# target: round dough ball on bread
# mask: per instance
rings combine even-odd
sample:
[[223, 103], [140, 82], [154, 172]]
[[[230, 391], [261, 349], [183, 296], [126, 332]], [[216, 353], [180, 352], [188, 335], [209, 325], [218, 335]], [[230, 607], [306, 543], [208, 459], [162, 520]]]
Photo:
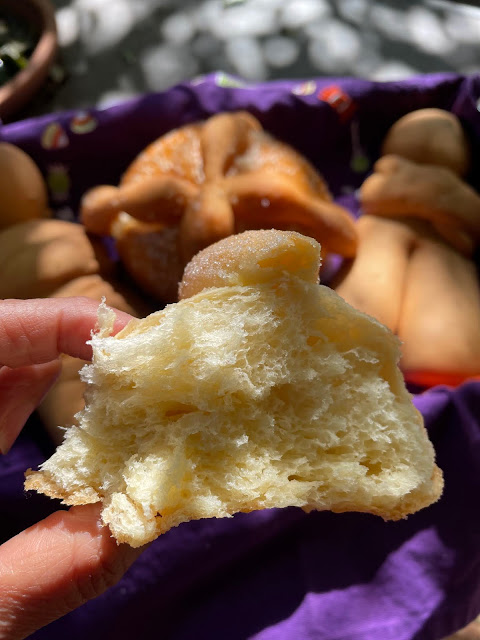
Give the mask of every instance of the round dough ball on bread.
[[390, 129], [384, 141], [382, 149], [382, 155], [398, 155], [420, 164], [436, 165], [448, 168], [459, 176], [464, 176], [468, 171], [470, 163], [470, 146], [466, 134], [458, 117], [448, 111], [436, 108], [425, 108], [408, 113], [397, 121]]

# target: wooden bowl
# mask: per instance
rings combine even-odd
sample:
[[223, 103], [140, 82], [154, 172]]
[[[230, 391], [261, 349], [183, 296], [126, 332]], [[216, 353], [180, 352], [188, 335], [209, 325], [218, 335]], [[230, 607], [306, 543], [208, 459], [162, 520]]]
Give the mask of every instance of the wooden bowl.
[[0, 11], [10, 14], [31, 24], [39, 34], [38, 41], [26, 67], [20, 71], [10, 80], [0, 88], [0, 118], [4, 119], [9, 117], [29, 100], [43, 84], [46, 79], [57, 52], [58, 44], [54, 6], [47, 0], [0, 0]]

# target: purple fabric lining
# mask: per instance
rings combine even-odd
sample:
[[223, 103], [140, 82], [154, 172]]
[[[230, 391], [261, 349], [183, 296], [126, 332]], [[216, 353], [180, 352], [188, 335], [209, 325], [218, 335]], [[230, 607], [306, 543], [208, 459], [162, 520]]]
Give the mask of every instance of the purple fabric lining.
[[[186, 523], [157, 539], [120, 582], [107, 593], [33, 635], [36, 640], [63, 638], [163, 638], [171, 640], [371, 640], [436, 640], [464, 626], [480, 612], [480, 513], [476, 506], [480, 488], [480, 382], [471, 381], [456, 389], [439, 387], [414, 395], [415, 404], [423, 415], [445, 476], [445, 494], [437, 504], [397, 523], [386, 523], [372, 515], [356, 514], [310, 513], [289, 509], [240, 514], [230, 519]], [[394, 83], [375, 83], [354, 79], [323, 78], [306, 82], [286, 81], [244, 87], [224, 87], [241, 82], [216, 74], [102, 111], [60, 113], [3, 126], [0, 139], [17, 144], [31, 154], [49, 182], [52, 208], [57, 216], [74, 220], [79, 199], [86, 188], [99, 183], [116, 183], [125, 167], [146, 144], [172, 128], [222, 110], [248, 109], [258, 117], [266, 128], [304, 153], [324, 174], [337, 201], [357, 212], [355, 193], [377, 156], [385, 130], [405, 112], [431, 105], [451, 110], [459, 116], [470, 133], [474, 147], [474, 166], [469, 179], [478, 186], [480, 121], [477, 104], [480, 97], [480, 77], [437, 74]], [[52, 450], [36, 419], [32, 419], [8, 455], [0, 458], [1, 541], [58, 508], [57, 502], [22, 491], [24, 469], [38, 465]], [[330, 87], [340, 87], [353, 105], [347, 118], [323, 96]]]

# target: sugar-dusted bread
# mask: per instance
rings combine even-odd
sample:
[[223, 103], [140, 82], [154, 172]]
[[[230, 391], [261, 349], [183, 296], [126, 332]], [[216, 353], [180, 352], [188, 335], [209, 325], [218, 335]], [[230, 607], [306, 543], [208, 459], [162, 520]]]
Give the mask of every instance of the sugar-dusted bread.
[[181, 289], [182, 300], [142, 320], [134, 320], [115, 337], [109, 336], [115, 314], [103, 306], [99, 312], [100, 332], [92, 338], [93, 362], [82, 371], [87, 385], [85, 409], [77, 415], [79, 426], [68, 429], [64, 442], [38, 472], [28, 471], [26, 486], [73, 504], [103, 501], [103, 520], [117, 540], [139, 547], [181, 522], [273, 507], [299, 506], [307, 510], [360, 511], [379, 515], [385, 519], [399, 519], [436, 501], [442, 492], [442, 478], [419, 413], [415, 410], [398, 369], [399, 342], [382, 324], [350, 307], [333, 291], [317, 283], [321, 247], [313, 240], [293, 232], [251, 231], [224, 240], [199, 253], [187, 267]]

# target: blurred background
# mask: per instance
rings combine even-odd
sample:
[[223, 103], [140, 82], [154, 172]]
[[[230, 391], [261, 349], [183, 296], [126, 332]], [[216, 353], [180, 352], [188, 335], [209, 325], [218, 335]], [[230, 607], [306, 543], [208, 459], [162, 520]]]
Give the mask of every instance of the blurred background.
[[52, 70], [49, 84], [20, 115], [25, 116], [71, 108], [94, 106], [107, 106], [142, 92], [161, 90], [180, 81], [213, 71], [222, 70], [251, 82], [282, 78], [304, 78], [322, 75], [354, 75], [376, 80], [394, 80], [420, 73], [447, 71], [470, 73], [480, 71], [480, 8], [474, 5], [446, 0], [92, 0], [53, 0], [61, 49], [57, 65]]

